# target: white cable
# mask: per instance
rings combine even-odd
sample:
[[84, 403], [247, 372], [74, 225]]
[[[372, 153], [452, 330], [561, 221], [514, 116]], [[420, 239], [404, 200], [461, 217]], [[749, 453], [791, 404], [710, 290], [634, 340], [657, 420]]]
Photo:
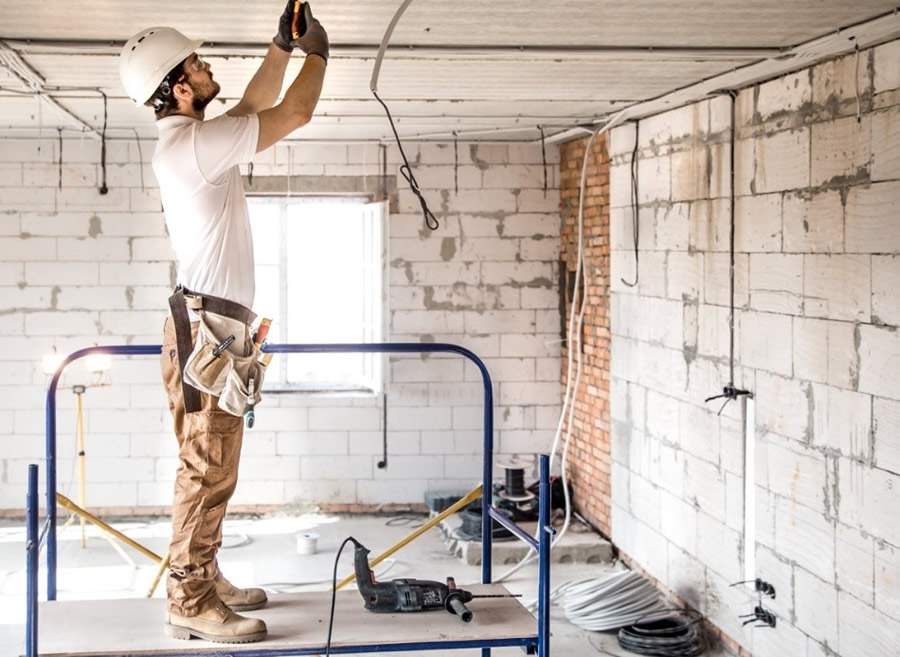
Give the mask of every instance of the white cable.
[[[263, 588], [271, 590], [277, 593], [282, 593], [287, 592], [291, 589], [308, 586], [327, 584], [331, 585], [333, 579], [330, 577], [320, 580], [296, 581], [267, 582], [259, 585]], [[382, 562], [386, 565], [380, 570], [373, 573], [376, 578], [381, 578], [393, 568], [399, 561], [389, 557]]]
[[[621, 121], [627, 110], [626, 108], [616, 114], [600, 127], [593, 131], [586, 145], [581, 174], [578, 213], [578, 243], [575, 288], [569, 324], [569, 347], [567, 355], [567, 381], [560, 416], [550, 454], [550, 465], [551, 471], [558, 449], [565, 422], [565, 438], [562, 455], [561, 471], [566, 512], [563, 526], [551, 544], [551, 549], [562, 540], [571, 522], [571, 501], [568, 485], [567, 464], [575, 403], [574, 397], [577, 393], [580, 382], [583, 362], [581, 344], [584, 314], [587, 306], [586, 293], [582, 295], [581, 308], [578, 313], [576, 326], [575, 311], [583, 265], [584, 246], [583, 215], [587, 165], [593, 143], [597, 136], [607, 132]], [[392, 18], [380, 44], [370, 81], [370, 90], [377, 96], [377, 87], [381, 67], [386, 50], [396, 26], [412, 0], [404, 0]], [[500, 583], [523, 567], [534, 558], [533, 548], [519, 563], [494, 581]], [[577, 348], [577, 366], [573, 385], [572, 371], [573, 367], [573, 352]], [[577, 336], [573, 345], [572, 335]], [[588, 290], [588, 284], [583, 289]]]
[[380, 70], [385, 53], [393, 32], [396, 26], [403, 14], [413, 0], [405, 0], [398, 9], [391, 20], [381, 42], [376, 58], [370, 82], [370, 89], [373, 93], [377, 93], [377, 87]]
[[[625, 570], [602, 577], [568, 582], [555, 588], [551, 593], [551, 601], [557, 601], [571, 623], [582, 629], [592, 631], [602, 631], [619, 628], [668, 609], [664, 599], [656, 588], [636, 572]], [[537, 600], [526, 603], [526, 608], [533, 611], [537, 605]]]
[[[581, 298], [581, 308], [576, 319], [576, 312], [581, 274], [584, 267], [584, 235], [583, 224], [587, 166], [593, 143], [598, 135], [606, 133], [621, 121], [626, 111], [622, 110], [592, 133], [586, 144], [581, 173], [577, 222], [577, 231], [578, 239], [576, 273], [573, 298], [569, 321], [566, 386], [559, 420], [550, 453], [550, 466], [551, 472], [565, 425], [565, 439], [562, 453], [561, 472], [565, 505], [564, 524], [551, 544], [551, 549], [561, 541], [570, 526], [572, 511], [568, 482], [567, 465], [575, 403], [575, 399], [580, 381], [583, 362], [581, 344], [584, 314], [588, 304], [586, 298]], [[520, 562], [493, 581], [498, 583], [502, 582], [533, 560], [535, 553], [533, 548]], [[577, 362], [573, 386], [573, 353], [577, 349]], [[585, 291], [590, 287], [584, 284]]]

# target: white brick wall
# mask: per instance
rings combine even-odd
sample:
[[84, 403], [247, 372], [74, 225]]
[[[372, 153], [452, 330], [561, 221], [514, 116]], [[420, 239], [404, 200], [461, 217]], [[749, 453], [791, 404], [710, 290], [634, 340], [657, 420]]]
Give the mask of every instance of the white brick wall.
[[[860, 91], [875, 96], [861, 123], [855, 120], [855, 57], [840, 58], [742, 91], [737, 100], [735, 382], [755, 395], [756, 575], [776, 584], [777, 599], [763, 602], [779, 616], [776, 630], [742, 628], [736, 616], [751, 612], [756, 599], [728, 585], [742, 577], [743, 447], [739, 404], [731, 403], [717, 419], [718, 406], [702, 402], [728, 382], [728, 160], [717, 155], [729, 138], [728, 99], [701, 102], [640, 122], [641, 282], [635, 290], [617, 283], [620, 275], [631, 276], [630, 162], [633, 126], [618, 128], [611, 134], [612, 280], [612, 538], [636, 562], [704, 612], [753, 656], [860, 657], [900, 653], [900, 533], [896, 510], [900, 504], [900, 187], [900, 122], [898, 58], [900, 40], [861, 53]], [[710, 116], [711, 131], [689, 117]]]
[[[99, 151], [91, 144], [67, 143], [64, 149], [63, 188], [57, 190], [56, 140], [0, 142], [0, 290], [5, 306], [0, 317], [0, 371], [5, 375], [0, 404], [0, 509], [21, 509], [25, 465], [43, 455], [43, 398], [45, 381], [39, 358], [55, 346], [62, 353], [93, 344], [158, 343], [175, 270], [155, 181], [148, 164], [153, 146], [143, 143], [144, 190], [135, 144], [110, 143], [107, 196], [97, 194]], [[420, 162], [415, 174], [436, 211], [445, 193], [448, 212], [436, 234], [424, 234], [418, 203], [399, 177], [398, 210], [390, 214], [390, 341], [436, 340], [460, 343], [486, 359], [494, 380], [497, 449], [533, 453], [548, 449], [559, 406], [559, 324], [556, 276], [559, 237], [557, 149], [548, 150], [551, 189], [544, 195], [540, 146], [460, 145], [459, 194], [453, 192], [453, 148], [447, 145], [409, 144], [409, 155]], [[333, 399], [270, 395], [257, 414], [257, 427], [246, 432], [236, 504], [328, 503], [363, 504], [422, 502], [426, 489], [468, 488], [480, 478], [482, 443], [481, 383], [477, 371], [460, 358], [397, 357], [391, 358], [388, 370], [388, 469], [378, 470], [382, 440], [381, 399]], [[169, 414], [154, 357], [115, 361], [107, 387], [91, 389], [87, 394], [88, 504], [123, 507], [168, 505], [177, 461]], [[291, 155], [295, 175], [379, 175], [378, 145], [281, 145], [259, 156], [254, 175], [286, 175]], [[74, 448], [72, 394], [61, 390], [59, 478], [68, 487]], [[83, 367], [74, 366], [66, 384], [88, 379]], [[393, 149], [388, 156], [393, 167], [400, 161]]]

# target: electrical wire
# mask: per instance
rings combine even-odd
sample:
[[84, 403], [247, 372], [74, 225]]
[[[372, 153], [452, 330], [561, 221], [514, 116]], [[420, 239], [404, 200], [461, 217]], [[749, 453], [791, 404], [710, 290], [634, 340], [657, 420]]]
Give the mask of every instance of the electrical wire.
[[736, 388], [734, 379], [735, 361], [734, 351], [735, 335], [735, 211], [735, 175], [736, 125], [736, 103], [737, 91], [729, 90], [725, 92], [730, 98], [730, 117], [731, 123], [730, 140], [730, 221], [729, 254], [730, 258], [729, 277], [729, 382], [723, 387], [723, 393], [705, 398], [705, 404], [716, 399], [725, 398], [724, 402], [718, 412], [718, 416], [722, 413], [730, 401], [737, 399], [742, 395], [753, 396], [750, 391]]
[[634, 282], [625, 281], [624, 277], [619, 280], [628, 287], [636, 287], [639, 281], [639, 232], [640, 228], [639, 215], [638, 184], [638, 167], [637, 160], [639, 145], [639, 119], [634, 122], [635, 128], [635, 135], [630, 168], [631, 170], [632, 216], [633, 238], [635, 269]]
[[58, 137], [58, 145], [59, 149], [58, 160], [58, 188], [62, 190], [63, 168], [63, 142], [62, 129], [57, 127]]
[[99, 194], [104, 195], [108, 194], [106, 161], [107, 157], [107, 145], [106, 134], [108, 122], [108, 98], [106, 93], [98, 88], [97, 91], [102, 95], [103, 103], [103, 124], [101, 134], [101, 165], [102, 177], [101, 184], [99, 188]]
[[458, 135], [456, 131], [453, 132], [454, 144], [454, 191], [457, 195], [459, 192], [459, 179], [458, 175], [459, 171], [459, 161], [458, 146], [459, 144]]
[[545, 199], [548, 192], [548, 167], [546, 153], [546, 141], [544, 127], [539, 124], [538, 128], [540, 135], [541, 150], [542, 156], [543, 178], [543, 192]]
[[621, 628], [617, 636], [619, 644], [623, 649], [639, 654], [654, 657], [697, 657], [707, 649], [706, 639], [701, 625], [702, 617], [696, 612], [685, 613], [681, 610], [674, 610], [678, 612], [647, 620], [639, 621]]
[[[251, 544], [254, 540], [249, 536], [242, 533], [230, 535], [224, 535], [220, 548], [223, 550], [241, 547]], [[224, 540], [228, 538], [234, 538], [236, 542], [230, 543], [226, 543]]]
[[344, 539], [339, 548], [335, 557], [332, 581], [332, 591], [326, 644], [325, 653], [325, 657], [330, 657], [334, 619], [336, 597], [337, 585], [337, 572], [339, 560], [344, 547], [351, 542], [356, 543], [356, 541], [351, 535]]
[[401, 174], [407, 182], [411, 190], [419, 201], [427, 227], [432, 230], [439, 228], [439, 223], [427, 203], [415, 177], [406, 155], [392, 116], [388, 107], [377, 92], [378, 80], [385, 53], [394, 30], [401, 17], [413, 0], [404, 0], [392, 18], [383, 37], [376, 57], [370, 82], [370, 88], [375, 98], [384, 110], [387, 117], [403, 162], [399, 169]]
[[435, 216], [428, 206], [427, 202], [419, 186], [406, 155], [400, 138], [388, 107], [374, 89], [373, 94], [376, 99], [384, 109], [388, 119], [398, 147], [403, 163], [399, 169], [401, 174], [408, 184], [411, 190], [417, 198], [420, 204], [427, 227], [432, 230], [439, 228], [439, 223]]
[[[605, 576], [566, 582], [556, 587], [550, 594], [550, 603], [555, 603], [562, 609], [567, 620], [581, 629], [588, 631], [606, 631], [620, 628], [668, 610], [661, 594], [651, 583], [634, 571], [623, 570]], [[537, 608], [537, 599], [524, 604], [531, 612]]]
[[[331, 577], [318, 580], [294, 581], [282, 581], [262, 582], [259, 586], [277, 593], [285, 593], [290, 592], [294, 589], [310, 586], [314, 586], [332, 583]], [[381, 578], [394, 568], [400, 561], [393, 558], [387, 558], [381, 563], [385, 566], [380, 570], [375, 570], [374, 574], [376, 578]]]
[[[567, 464], [575, 404], [575, 398], [580, 382], [583, 360], [581, 338], [585, 311], [587, 307], [586, 297], [587, 284], [580, 286], [581, 274], [584, 268], [584, 204], [586, 188], [587, 168], [593, 143], [598, 136], [607, 132], [620, 123], [626, 114], [624, 109], [612, 117], [604, 124], [592, 132], [585, 146], [580, 182], [577, 221], [577, 255], [575, 288], [569, 320], [568, 336], [566, 388], [564, 393], [561, 411], [550, 453], [550, 467], [552, 471], [563, 433], [565, 434], [561, 459], [561, 472], [565, 511], [563, 526], [551, 543], [551, 550], [563, 539], [570, 525], [572, 514], [571, 500], [568, 482]], [[494, 580], [498, 583], [503, 582], [533, 560], [536, 553], [532, 548], [520, 562]], [[580, 309], [576, 316], [579, 287], [583, 287]], [[577, 351], [577, 360], [573, 354]], [[573, 368], [575, 373], [573, 386]]]
[[860, 89], [859, 81], [860, 73], [859, 67], [860, 63], [860, 49], [858, 41], [854, 43], [855, 55], [855, 89], [856, 111], [856, 120], [858, 124], [862, 122], [862, 113]]
[[392, 517], [385, 522], [385, 526], [390, 527], [404, 527], [417, 528], [426, 524], [422, 514], [408, 514]]

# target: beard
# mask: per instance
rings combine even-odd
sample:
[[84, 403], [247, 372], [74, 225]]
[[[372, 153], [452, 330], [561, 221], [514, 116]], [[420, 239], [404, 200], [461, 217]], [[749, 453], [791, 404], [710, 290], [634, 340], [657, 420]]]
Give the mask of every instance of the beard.
[[203, 112], [208, 105], [220, 92], [220, 85], [215, 81], [210, 79], [208, 84], [200, 84], [190, 81], [189, 84], [193, 92], [192, 107], [197, 112]]

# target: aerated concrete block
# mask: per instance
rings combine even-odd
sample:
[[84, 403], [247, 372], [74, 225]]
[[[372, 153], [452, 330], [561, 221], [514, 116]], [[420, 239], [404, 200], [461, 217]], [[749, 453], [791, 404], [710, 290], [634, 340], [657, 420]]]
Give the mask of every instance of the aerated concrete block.
[[871, 177], [872, 181], [880, 181], [900, 178], [900, 107], [893, 107], [871, 114], [872, 145], [872, 156]]
[[844, 247], [844, 209], [841, 194], [837, 191], [826, 191], [811, 196], [804, 192], [789, 192], [784, 195], [783, 204], [783, 251], [794, 253], [808, 253], [812, 252], [831, 253], [841, 253]]
[[848, 190], [846, 204], [846, 251], [852, 253], [877, 253], [881, 254], [900, 253], [900, 230], [897, 230], [897, 200], [900, 196], [900, 182], [890, 182], [874, 183], [868, 186], [854, 186]]
[[796, 626], [803, 631], [810, 635], [815, 636], [830, 646], [836, 646], [839, 626], [837, 600], [837, 590], [833, 582], [825, 582], [798, 566], [795, 570], [795, 604]]
[[791, 343], [791, 316], [771, 313], [761, 313], [746, 311], [740, 313], [740, 351], [741, 361], [744, 365], [777, 373], [789, 377], [792, 372]]
[[804, 314], [808, 316], [851, 321], [869, 321], [871, 314], [871, 258], [864, 255], [805, 255], [804, 260]]
[[872, 156], [872, 124], [869, 116], [865, 116], [859, 123], [854, 116], [813, 124], [811, 128], [812, 152], [810, 185], [815, 186], [840, 184], [846, 181], [868, 179]]
[[800, 314], [802, 306], [803, 258], [799, 255], [775, 254], [750, 254], [750, 309], [774, 313]]
[[876, 397], [873, 400], [874, 452], [874, 464], [878, 467], [900, 475], [900, 402]]
[[896, 367], [896, 357], [885, 357], [886, 354], [900, 354], [900, 333], [889, 328], [862, 325], [859, 329], [860, 340], [859, 347], [859, 391], [900, 401], [900, 368]]
[[810, 183], [809, 165], [810, 159], [810, 136], [809, 127], [758, 138], [754, 141], [754, 164], [753, 175], [750, 187], [753, 192], [757, 194], [808, 187]]

